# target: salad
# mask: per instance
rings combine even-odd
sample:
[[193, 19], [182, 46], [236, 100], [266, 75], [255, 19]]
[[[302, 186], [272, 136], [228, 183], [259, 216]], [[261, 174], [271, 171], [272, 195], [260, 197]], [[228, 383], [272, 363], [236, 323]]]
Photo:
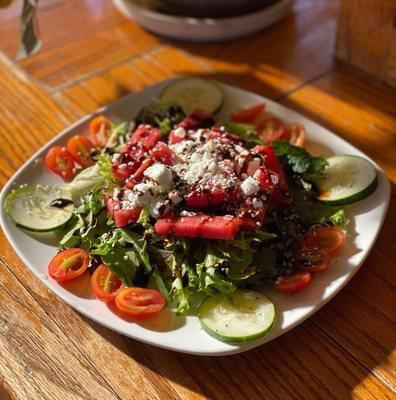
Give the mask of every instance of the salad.
[[288, 124], [267, 112], [264, 103], [233, 111], [225, 123], [216, 123], [215, 114], [223, 107], [224, 93], [215, 83], [199, 78], [189, 77], [174, 81], [165, 87], [159, 98], [144, 106], [132, 121], [116, 122], [103, 115], [94, 117], [89, 123], [89, 136], [76, 135], [69, 138], [65, 147], [55, 146], [48, 151], [45, 158], [46, 167], [65, 181], [60, 185], [23, 185], [8, 194], [3, 207], [11, 221], [21, 229], [36, 232], [54, 232], [59, 238], [59, 252], [48, 264], [48, 275], [62, 285], [89, 273], [93, 295], [100, 301], [114, 304], [120, 312], [139, 318], [158, 313], [166, 306], [173, 307], [177, 315], [198, 315], [203, 328], [218, 339], [226, 341], [246, 341], [258, 338], [269, 332], [276, 318], [275, 306], [262, 291], [263, 283], [269, 283], [286, 296], [294, 294], [315, 283], [313, 278], [331, 267], [331, 259], [344, 245], [348, 223], [345, 207], [372, 194], [377, 186], [376, 169], [368, 160], [358, 156], [340, 155], [326, 159], [311, 155], [305, 148], [307, 134], [303, 125], [296, 123]]

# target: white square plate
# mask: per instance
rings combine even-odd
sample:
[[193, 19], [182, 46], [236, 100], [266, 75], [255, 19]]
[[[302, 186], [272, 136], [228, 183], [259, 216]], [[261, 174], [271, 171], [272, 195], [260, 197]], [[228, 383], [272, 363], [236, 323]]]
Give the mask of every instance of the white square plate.
[[[226, 355], [245, 351], [267, 342], [286, 332], [303, 321], [327, 303], [352, 277], [360, 267], [372, 248], [385, 218], [390, 196], [390, 185], [383, 171], [374, 163], [378, 169], [379, 186], [375, 193], [366, 199], [352, 206], [347, 207], [347, 212], [351, 222], [345, 247], [325, 273], [315, 278], [312, 285], [302, 292], [289, 296], [278, 293], [270, 286], [266, 287], [265, 291], [275, 304], [278, 316], [275, 327], [270, 334], [258, 340], [243, 344], [224, 343], [213, 338], [201, 328], [198, 318], [194, 316], [183, 318], [174, 316], [172, 312], [166, 309], [154, 317], [135, 322], [125, 320], [112, 311], [103, 303], [93, 298], [90, 292], [88, 275], [78, 283], [63, 287], [47, 277], [47, 266], [50, 260], [56, 253], [56, 240], [52, 246], [45, 240], [28, 235], [11, 224], [1, 208], [1, 225], [9, 241], [21, 259], [43, 283], [72, 307], [84, 315], [101, 324], [134, 339], [172, 350], [201, 355]], [[288, 122], [299, 122], [305, 125], [308, 133], [308, 150], [317, 155], [348, 154], [368, 157], [341, 138], [299, 114], [262, 96], [223, 84], [218, 84], [225, 90], [225, 103], [216, 120], [225, 121], [231, 111], [257, 103], [265, 102], [268, 111]], [[24, 183], [61, 183], [59, 179], [44, 168], [42, 160], [47, 150], [53, 145], [64, 144], [69, 136], [87, 131], [87, 124], [93, 115], [88, 115], [61, 133], [41, 149], [22, 166], [2, 190], [0, 201], [2, 207], [6, 195], [14, 188]], [[98, 110], [95, 114], [102, 113], [114, 120], [131, 120], [143, 104], [155, 98], [169, 81], [165, 81], [133, 94]]]

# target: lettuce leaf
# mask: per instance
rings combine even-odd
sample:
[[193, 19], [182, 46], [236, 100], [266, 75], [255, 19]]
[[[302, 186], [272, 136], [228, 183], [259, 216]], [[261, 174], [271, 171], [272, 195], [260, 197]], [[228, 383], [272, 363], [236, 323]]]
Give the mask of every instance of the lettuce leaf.
[[301, 191], [293, 191], [293, 202], [291, 206], [291, 212], [298, 215], [303, 225], [308, 228], [310, 226], [316, 224], [331, 224], [342, 229], [346, 229], [349, 223], [349, 221], [343, 208], [339, 206], [331, 206], [319, 203], [315, 200], [313, 192]]
[[101, 238], [101, 243], [91, 253], [95, 255], [99, 255], [104, 263], [108, 266], [110, 270], [120, 278], [127, 286], [133, 286], [138, 269], [142, 269], [145, 274], [151, 273], [151, 266], [147, 250], [147, 241], [143, 239], [141, 235], [124, 229], [115, 229], [109, 237], [106, 236]]

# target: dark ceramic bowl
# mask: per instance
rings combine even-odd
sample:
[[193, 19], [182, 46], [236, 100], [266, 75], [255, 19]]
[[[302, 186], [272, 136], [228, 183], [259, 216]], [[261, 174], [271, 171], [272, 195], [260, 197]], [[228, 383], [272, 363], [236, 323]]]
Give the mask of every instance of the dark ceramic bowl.
[[222, 18], [245, 14], [259, 10], [280, 0], [138, 0], [139, 3], [147, 8], [155, 9], [161, 12], [177, 15], [181, 15], [199, 18]]

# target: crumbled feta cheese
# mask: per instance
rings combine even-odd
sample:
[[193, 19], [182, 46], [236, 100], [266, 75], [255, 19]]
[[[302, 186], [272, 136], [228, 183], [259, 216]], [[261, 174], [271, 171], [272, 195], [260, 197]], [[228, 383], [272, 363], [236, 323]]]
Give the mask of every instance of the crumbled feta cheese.
[[276, 185], [279, 183], [279, 177], [273, 174], [271, 174], [271, 179], [273, 184]]
[[173, 204], [175, 205], [179, 204], [182, 200], [182, 197], [181, 197], [179, 192], [175, 190], [171, 190], [173, 191], [169, 192], [168, 197]]
[[142, 205], [148, 205], [157, 194], [157, 185], [151, 182], [146, 182], [148, 183], [141, 183], [137, 184], [134, 188], [134, 191], [137, 197], [137, 202]]
[[254, 198], [252, 202], [253, 208], [257, 209], [262, 207], [263, 206], [263, 202], [257, 198]]
[[176, 137], [183, 138], [186, 136], [186, 130], [184, 128], [180, 127], [176, 128], [173, 132], [173, 133]]
[[249, 196], [258, 192], [260, 188], [260, 183], [256, 180], [251, 177], [248, 177], [242, 182], [241, 187], [242, 192], [245, 196]]
[[122, 156], [120, 153], [116, 153], [112, 155], [111, 159], [112, 163], [119, 162], [121, 160]]
[[144, 175], [145, 176], [153, 180], [158, 183], [158, 184], [166, 187], [170, 187], [172, 184], [172, 173], [170, 169], [163, 164], [159, 163], [156, 163], [145, 170]]

